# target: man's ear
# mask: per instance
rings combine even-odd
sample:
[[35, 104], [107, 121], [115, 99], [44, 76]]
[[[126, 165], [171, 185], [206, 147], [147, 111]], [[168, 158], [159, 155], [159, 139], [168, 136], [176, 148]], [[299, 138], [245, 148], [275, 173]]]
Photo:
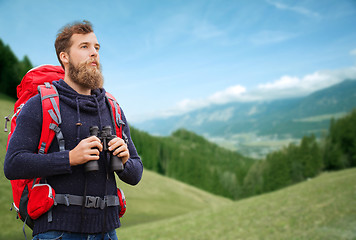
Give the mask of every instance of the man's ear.
[[63, 65], [67, 65], [69, 62], [69, 54], [66, 52], [60, 52], [59, 56], [63, 64]]

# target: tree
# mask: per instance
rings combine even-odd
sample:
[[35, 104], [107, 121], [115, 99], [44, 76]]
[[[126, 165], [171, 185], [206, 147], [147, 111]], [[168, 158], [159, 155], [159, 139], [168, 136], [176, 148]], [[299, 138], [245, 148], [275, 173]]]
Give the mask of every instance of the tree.
[[305, 179], [310, 178], [315, 176], [321, 172], [323, 168], [323, 164], [321, 155], [321, 151], [314, 135], [310, 136], [304, 136], [302, 139], [299, 150], [301, 159], [300, 159], [303, 169], [303, 179]]
[[325, 141], [324, 163], [326, 169], [334, 170], [352, 167], [356, 166], [356, 108], [350, 114], [343, 118], [336, 120], [338, 121], [332, 120], [329, 129], [329, 134]]
[[24, 57], [22, 61], [19, 61], [8, 45], [4, 44], [0, 38], [0, 80], [1, 78], [0, 85], [0, 92], [10, 96], [10, 97], [17, 98], [16, 91], [16, 86], [20, 83], [22, 78], [27, 71], [32, 68], [32, 64], [27, 56]]

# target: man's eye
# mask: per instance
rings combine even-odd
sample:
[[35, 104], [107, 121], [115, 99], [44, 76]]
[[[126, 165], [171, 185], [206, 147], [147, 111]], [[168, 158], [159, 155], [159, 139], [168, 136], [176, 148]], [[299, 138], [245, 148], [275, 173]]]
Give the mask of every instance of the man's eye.
[[88, 46], [85, 45], [81, 46], [81, 48], [88, 48], [86, 47]]

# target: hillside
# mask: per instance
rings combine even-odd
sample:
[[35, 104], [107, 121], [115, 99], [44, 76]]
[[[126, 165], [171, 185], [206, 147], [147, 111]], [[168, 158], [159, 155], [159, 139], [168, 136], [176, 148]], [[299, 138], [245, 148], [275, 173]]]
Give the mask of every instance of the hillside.
[[213, 239], [272, 239], [325, 240], [352, 239], [356, 238], [355, 226], [356, 222], [356, 198], [355, 194], [356, 168], [342, 171], [330, 173], [325, 173], [314, 179], [271, 193], [239, 201], [213, 209], [207, 209], [170, 219], [119, 229], [118, 234], [121, 239], [167, 239], [171, 240], [176, 239], [202, 239], [206, 240]]
[[[133, 187], [118, 181], [118, 186], [124, 190], [127, 200], [127, 211], [122, 221], [124, 227], [171, 218], [177, 216], [204, 209], [215, 208], [232, 202], [231, 200], [213, 195], [201, 190], [169, 178], [164, 177], [158, 174], [145, 169], [142, 180], [137, 186]], [[0, 239], [8, 239], [15, 240], [24, 238], [22, 231], [23, 224], [21, 220], [16, 219], [16, 215], [14, 211], [10, 211], [12, 200], [12, 195], [10, 182], [4, 177], [3, 168], [0, 172], [0, 230]], [[12, 112], [13, 104], [13, 100], [0, 95], [0, 116], [8, 116]], [[7, 137], [7, 133], [0, 131], [0, 158], [2, 169], [4, 160]], [[27, 236], [32, 235], [27, 228]], [[4, 127], [4, 122], [2, 119], [0, 123]]]
[[[123, 219], [123, 226], [118, 232], [121, 239], [356, 239], [354, 228], [356, 221], [356, 205], [355, 188], [356, 168], [343, 171], [330, 173], [323, 173], [320, 177], [274, 192], [235, 202], [224, 198], [218, 197], [176, 181], [146, 170], [144, 172], [143, 180], [138, 186], [132, 187], [119, 182], [119, 186], [124, 189], [127, 198], [128, 210]], [[22, 228], [22, 222], [15, 217], [15, 213], [9, 211], [12, 197], [10, 183], [0, 171], [0, 229], [0, 239], [23, 239]], [[169, 144], [167, 142], [168, 138], [161, 138], [171, 150], [171, 144], [178, 145], [184, 150], [197, 151], [199, 146], [197, 142], [205, 140], [199, 136], [183, 131], [179, 131], [172, 136], [174, 141]], [[13, 101], [0, 97], [0, 115], [5, 116], [12, 112]], [[2, 164], [4, 159], [7, 133], [0, 131], [0, 157]], [[212, 145], [206, 145], [210, 152], [221, 151]], [[223, 174], [222, 180], [230, 179], [231, 175]], [[145, 164], [152, 161], [148, 158], [143, 158]], [[155, 142], [150, 141], [151, 150]], [[168, 156], [160, 149], [162, 156]], [[225, 171], [227, 166], [222, 166]], [[30, 237], [30, 231], [26, 235]]]
[[186, 184], [160, 175], [146, 169], [145, 169], [141, 182], [136, 186], [132, 186], [119, 182], [118, 186], [124, 190], [127, 201], [127, 211], [122, 221], [124, 227], [141, 224], [147, 222], [151, 222], [186, 214], [194, 211], [206, 209], [214, 209], [226, 204], [233, 202], [226, 198], [216, 196]]
[[[186, 183], [209, 192], [215, 194], [233, 199], [241, 198], [243, 194], [242, 189], [243, 180], [254, 160], [243, 156], [236, 152], [221, 147], [208, 141], [202, 137], [182, 129], [177, 131], [169, 137], [154, 137], [144, 132], [139, 131], [132, 127], [131, 130], [131, 136], [135, 144], [137, 150], [143, 161], [145, 168]], [[8, 110], [1, 110], [4, 117], [12, 113], [13, 102], [5, 99], [0, 95], [0, 107]], [[4, 138], [4, 147], [6, 144], [6, 138]]]
[[[215, 209], [222, 205], [231, 203], [232, 201], [225, 198], [219, 197], [182, 183], [159, 175], [145, 169], [142, 180], [135, 188], [121, 182], [118, 182], [119, 187], [124, 191], [127, 201], [127, 210], [122, 220], [122, 228], [160, 220], [168, 219], [199, 210], [208, 209]], [[4, 239], [19, 240], [24, 238], [22, 231], [23, 224], [21, 220], [17, 219], [14, 211], [9, 211], [12, 200], [11, 186], [9, 181], [4, 176], [3, 171], [0, 172], [0, 212], [1, 216], [0, 221], [0, 239]], [[27, 226], [27, 236], [32, 235]], [[3, 163], [3, 155], [1, 157]]]
[[131, 136], [146, 168], [152, 170], [161, 174], [178, 180], [207, 191], [211, 193], [234, 199], [242, 198], [244, 196], [243, 187], [243, 181], [250, 167], [255, 163], [254, 159], [245, 157], [238, 153], [221, 147], [194, 133], [181, 129], [174, 132], [171, 136], [163, 137], [152, 136], [135, 128], [131, 128]]
[[[201, 135], [205, 135], [221, 137], [227, 137], [239, 133], [244, 133], [254, 131], [257, 135], [261, 136], [273, 133], [281, 136], [286, 135], [297, 137], [303, 136], [310, 131], [319, 134], [321, 129], [316, 128], [312, 125], [305, 125], [305, 123], [312, 124], [313, 121], [308, 121], [304, 119], [320, 116], [329, 116], [329, 118], [324, 118], [314, 122], [328, 122], [332, 115], [348, 112], [356, 107], [356, 80], [346, 80], [340, 83], [313, 93], [304, 97], [288, 99], [280, 99], [268, 101], [242, 102], [237, 102], [211, 106], [182, 115], [163, 119], [155, 119], [141, 123], [134, 124], [138, 128], [153, 134], [163, 135], [167, 135], [179, 128], [184, 128], [195, 132]], [[287, 129], [284, 125], [295, 123], [293, 128]], [[319, 126], [325, 128], [324, 124]]]

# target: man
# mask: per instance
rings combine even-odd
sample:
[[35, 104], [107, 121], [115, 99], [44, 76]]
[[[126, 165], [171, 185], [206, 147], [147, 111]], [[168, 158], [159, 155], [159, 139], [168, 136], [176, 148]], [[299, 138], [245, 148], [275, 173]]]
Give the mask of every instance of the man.
[[[85, 21], [65, 26], [58, 34], [55, 43], [56, 52], [59, 61], [65, 70], [65, 76], [63, 80], [52, 82], [59, 94], [62, 122], [60, 126], [65, 142], [65, 150], [60, 152], [57, 140], [53, 142], [47, 154], [36, 154], [42, 126], [42, 113], [41, 100], [39, 94], [32, 98], [26, 103], [17, 119], [17, 125], [9, 143], [4, 165], [5, 176], [9, 179], [43, 178], [55, 190], [56, 194], [68, 194], [74, 196], [91, 196], [102, 200], [109, 196], [117, 195], [117, 191], [114, 172], [110, 170], [110, 160], [107, 153], [103, 151], [103, 146], [98, 136], [90, 136], [90, 127], [95, 126], [110, 126], [113, 130], [115, 126], [111, 118], [110, 107], [105, 100], [105, 91], [103, 87], [103, 78], [101, 73], [99, 53], [100, 46], [89, 22]], [[49, 218], [48, 213], [35, 220], [33, 234], [35, 239], [117, 239], [115, 229], [120, 226], [117, 205], [102, 208], [91, 206], [78, 206], [69, 202], [69, 204], [58, 204], [51, 209]], [[140, 180], [142, 175], [143, 166], [130, 136], [130, 130], [123, 112], [122, 111], [123, 132], [128, 138], [127, 145], [122, 138], [114, 138], [109, 143], [109, 150], [121, 159], [125, 170], [116, 173], [122, 181], [135, 186]], [[85, 164], [96, 160], [99, 166], [98, 171], [85, 171]]]

